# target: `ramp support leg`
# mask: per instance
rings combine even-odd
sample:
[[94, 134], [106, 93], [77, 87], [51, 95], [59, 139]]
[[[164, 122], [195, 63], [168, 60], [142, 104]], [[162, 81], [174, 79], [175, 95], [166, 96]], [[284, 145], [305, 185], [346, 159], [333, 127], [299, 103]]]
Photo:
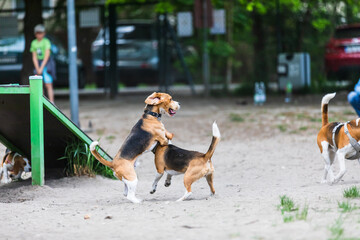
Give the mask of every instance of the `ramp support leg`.
[[43, 114], [43, 104], [42, 100], [43, 96], [43, 82], [41, 76], [30, 76], [30, 127], [31, 149], [31, 154], [32, 176], [32, 184], [37, 185], [44, 186], [44, 137]]

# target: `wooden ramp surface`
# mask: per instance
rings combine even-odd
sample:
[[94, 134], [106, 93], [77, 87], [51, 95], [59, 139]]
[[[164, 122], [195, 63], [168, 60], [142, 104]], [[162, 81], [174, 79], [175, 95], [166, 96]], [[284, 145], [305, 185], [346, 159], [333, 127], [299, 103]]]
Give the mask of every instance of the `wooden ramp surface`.
[[[24, 94], [21, 94], [21, 90], [22, 86], [11, 86], [16, 89], [16, 94], [6, 93], [0, 93], [0, 141], [7, 147], [18, 152], [23, 155], [31, 159], [30, 119], [30, 95], [26, 93], [25, 88], [24, 89]], [[57, 160], [64, 156], [67, 143], [73, 139], [77, 139], [89, 145], [91, 144], [92, 139], [88, 136], [68, 118], [54, 105], [46, 98], [42, 96], [43, 106], [44, 142], [44, 149], [45, 169], [52, 168], [64, 168], [66, 165], [66, 160]], [[110, 161], [113, 159], [104, 151], [100, 147], [99, 152], [104, 158]]]

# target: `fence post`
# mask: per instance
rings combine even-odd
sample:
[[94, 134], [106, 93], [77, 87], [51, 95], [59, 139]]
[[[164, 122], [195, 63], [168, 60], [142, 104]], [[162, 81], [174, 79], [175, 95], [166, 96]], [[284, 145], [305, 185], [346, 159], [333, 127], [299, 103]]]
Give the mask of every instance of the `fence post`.
[[43, 114], [43, 104], [42, 100], [43, 94], [43, 82], [41, 76], [30, 76], [29, 80], [30, 84], [30, 122], [31, 154], [32, 176], [32, 184], [37, 185], [44, 186], [44, 137]]

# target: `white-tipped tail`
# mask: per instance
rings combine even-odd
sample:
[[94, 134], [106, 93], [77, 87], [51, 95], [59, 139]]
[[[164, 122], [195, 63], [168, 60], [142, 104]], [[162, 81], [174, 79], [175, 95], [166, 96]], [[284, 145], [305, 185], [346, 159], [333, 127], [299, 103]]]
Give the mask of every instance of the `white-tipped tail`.
[[212, 126], [212, 132], [214, 137], [220, 138], [221, 136], [219, 129], [215, 120]]
[[95, 141], [91, 143], [90, 147], [90, 151], [94, 151], [97, 145], [99, 144], [98, 141]]
[[332, 93], [330, 94], [326, 94], [322, 99], [322, 105], [327, 104], [328, 104], [331, 99], [335, 97], [336, 93]]

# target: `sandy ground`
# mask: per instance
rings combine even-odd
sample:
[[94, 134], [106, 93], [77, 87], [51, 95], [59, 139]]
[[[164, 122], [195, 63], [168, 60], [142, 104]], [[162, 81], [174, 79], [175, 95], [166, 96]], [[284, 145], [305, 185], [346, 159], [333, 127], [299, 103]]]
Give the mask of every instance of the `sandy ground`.
[[[122, 196], [123, 184], [119, 181], [107, 179], [100, 176], [95, 178], [79, 177], [56, 179], [48, 179], [44, 187], [32, 186], [29, 180], [0, 186], [0, 214], [1, 218], [0, 239], [188, 239], [330, 239], [336, 236], [334, 232], [343, 230], [342, 238], [360, 238], [360, 209], [347, 213], [341, 213], [337, 202], [348, 201], [343, 196], [343, 190], [360, 183], [360, 167], [358, 161], [346, 162], [347, 172], [342, 181], [335, 185], [320, 184], [324, 166], [316, 142], [316, 136], [321, 124], [320, 107], [321, 96], [297, 97], [292, 104], [284, 104], [281, 98], [270, 98], [269, 103], [261, 107], [254, 107], [249, 99], [207, 99], [179, 96], [174, 98], [181, 102], [181, 109], [174, 118], [164, 117], [163, 121], [167, 129], [175, 134], [174, 144], [181, 147], [206, 152], [211, 140], [211, 124], [216, 119], [223, 137], [213, 156], [215, 171], [214, 183], [217, 195], [209, 197], [209, 188], [204, 178], [193, 184], [193, 194], [187, 202], [173, 202], [184, 194], [182, 176], [175, 176], [169, 189], [163, 186], [165, 178], [160, 181], [157, 192], [153, 195], [149, 194], [155, 173], [152, 153], [147, 153], [138, 158], [141, 164], [137, 169], [139, 181], [137, 195], [144, 200], [142, 204], [132, 204]], [[102, 99], [82, 99], [80, 103], [80, 118], [83, 127], [91, 121], [95, 130], [89, 135], [94, 139], [99, 139], [101, 146], [114, 156], [131, 128], [143, 113], [145, 95], [120, 97], [113, 101]], [[301, 210], [308, 205], [308, 219], [285, 222], [278, 207], [281, 194], [290, 197]], [[343, 121], [357, 117], [346, 102], [346, 94], [339, 94], [330, 104], [330, 120]], [[65, 100], [58, 100], [57, 105], [69, 115], [69, 103]], [[360, 199], [353, 199], [350, 203], [360, 207]], [[91, 217], [85, 221], [84, 215]]]

